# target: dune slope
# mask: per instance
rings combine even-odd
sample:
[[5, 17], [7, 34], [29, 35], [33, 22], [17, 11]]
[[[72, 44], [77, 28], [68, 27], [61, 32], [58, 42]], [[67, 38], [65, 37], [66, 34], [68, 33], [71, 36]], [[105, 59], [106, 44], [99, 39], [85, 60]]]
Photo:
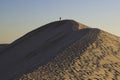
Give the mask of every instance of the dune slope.
[[[84, 28], [85, 25], [79, 24], [77, 22], [70, 20], [65, 20], [63, 21], [59, 21], [51, 23], [48, 24], [44, 26], [30, 32], [17, 40], [11, 44], [5, 49], [0, 52], [0, 63], [2, 64], [0, 67], [0, 73], [3, 73], [0, 75], [0, 79], [6, 80], [15, 78], [24, 73], [32, 70], [46, 63], [57, 55], [59, 54], [59, 52], [63, 50], [63, 49], [77, 40], [83, 37], [91, 31], [93, 29], [87, 28], [89, 29], [84, 29], [79, 31], [79, 27]], [[78, 35], [79, 33], [79, 37]]]
[[99, 29], [94, 28], [90, 28], [85, 25], [84, 25], [72, 20], [64, 20], [62, 21], [58, 21], [47, 24], [37, 29], [30, 32], [12, 43], [4, 49], [5, 50], [0, 51], [0, 64], [2, 64], [0, 67], [0, 79], [5, 80], [85, 80], [92, 80], [96, 79], [101, 80], [115, 80], [120, 79], [120, 38]]
[[[42, 80], [80, 80], [119, 80], [120, 78], [120, 38], [118, 37], [103, 31], [100, 31], [96, 38], [93, 38], [95, 32], [91, 32], [85, 36], [81, 39], [78, 40], [72, 44], [63, 51], [58, 55], [53, 60], [49, 62], [45, 65], [40, 67], [32, 72], [25, 74], [19, 79], [25, 80], [26, 79], [31, 80], [29, 79]], [[92, 40], [93, 42], [90, 41]]]

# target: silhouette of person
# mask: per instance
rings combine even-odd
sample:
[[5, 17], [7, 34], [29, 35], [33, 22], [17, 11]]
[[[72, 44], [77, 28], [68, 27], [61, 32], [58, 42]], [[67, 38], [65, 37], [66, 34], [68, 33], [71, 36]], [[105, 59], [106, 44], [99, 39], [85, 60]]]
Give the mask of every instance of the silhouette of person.
[[61, 22], [61, 17], [59, 19]]

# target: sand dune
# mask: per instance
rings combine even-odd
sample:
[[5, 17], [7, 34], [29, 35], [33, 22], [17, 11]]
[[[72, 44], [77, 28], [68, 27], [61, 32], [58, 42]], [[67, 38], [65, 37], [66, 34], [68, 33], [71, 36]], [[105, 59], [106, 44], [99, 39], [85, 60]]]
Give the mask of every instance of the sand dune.
[[[17, 40], [11, 44], [4, 50], [1, 52], [0, 57], [0, 63], [2, 63], [2, 65], [0, 67], [1, 79], [8, 79], [14, 76], [18, 76], [19, 74], [23, 74], [23, 72], [26, 72], [35, 68], [38, 66], [42, 65], [49, 61], [49, 60], [57, 55], [59, 51], [60, 51], [65, 47], [72, 43], [78, 39], [82, 37], [86, 34], [86, 31], [91, 31], [88, 29], [80, 31], [78, 31], [78, 26], [77, 28], [78, 23], [76, 23], [73, 21], [67, 21], [67, 20], [65, 21], [55, 22], [48, 24], [29, 33]], [[80, 34], [78, 38], [77, 34]], [[6, 75], [7, 77], [3, 76]], [[74, 37], [74, 38], [72, 37], [73, 35]], [[22, 68], [23, 67], [25, 68]]]
[[[119, 79], [120, 77], [119, 70], [120, 72], [120, 54], [119, 56], [120, 50], [120, 38], [118, 37], [98, 29], [94, 28], [90, 28], [85, 25], [79, 23], [72, 20], [65, 20], [61, 21], [58, 21], [50, 23], [30, 32], [12, 43], [3, 50], [0, 53], [0, 64], [2, 64], [0, 67], [0, 75], [0, 79], [5, 80], [57, 80], [84, 80], [103, 79], [101, 80], [107, 79], [105, 80]], [[108, 77], [105, 76], [107, 75]]]

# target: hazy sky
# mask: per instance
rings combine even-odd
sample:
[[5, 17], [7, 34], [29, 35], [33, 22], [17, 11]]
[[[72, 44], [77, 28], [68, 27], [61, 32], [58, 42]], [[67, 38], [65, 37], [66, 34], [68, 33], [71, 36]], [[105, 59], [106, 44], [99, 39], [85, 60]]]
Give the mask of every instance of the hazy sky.
[[8, 43], [12, 42], [26, 33], [45, 24], [49, 22], [55, 21], [59, 19], [59, 17], [62, 17], [62, 19], [73, 19], [79, 22], [87, 25], [93, 27], [102, 29], [106, 31], [114, 34], [120, 36], [120, 0], [0, 0], [0, 43]]

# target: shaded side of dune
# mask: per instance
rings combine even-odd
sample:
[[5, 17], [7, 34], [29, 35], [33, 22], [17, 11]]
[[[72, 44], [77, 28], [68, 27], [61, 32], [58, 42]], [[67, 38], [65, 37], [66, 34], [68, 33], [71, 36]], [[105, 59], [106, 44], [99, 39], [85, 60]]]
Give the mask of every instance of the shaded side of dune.
[[27, 72], [31, 71], [40, 66], [45, 64], [52, 59], [62, 51], [63, 49], [77, 40], [81, 39], [82, 38], [90, 32], [92, 31], [96, 31], [96, 30], [88, 28], [84, 29], [78, 30], [78, 26], [80, 26], [75, 21], [67, 20], [63, 21], [59, 21], [48, 24], [31, 32], [20, 38], [11, 44], [5, 49], [0, 52], [0, 63], [2, 64], [0, 67], [0, 73], [3, 73], [0, 75], [0, 79], [6, 80], [11, 79], [12, 79], [21, 75], [26, 72]]

